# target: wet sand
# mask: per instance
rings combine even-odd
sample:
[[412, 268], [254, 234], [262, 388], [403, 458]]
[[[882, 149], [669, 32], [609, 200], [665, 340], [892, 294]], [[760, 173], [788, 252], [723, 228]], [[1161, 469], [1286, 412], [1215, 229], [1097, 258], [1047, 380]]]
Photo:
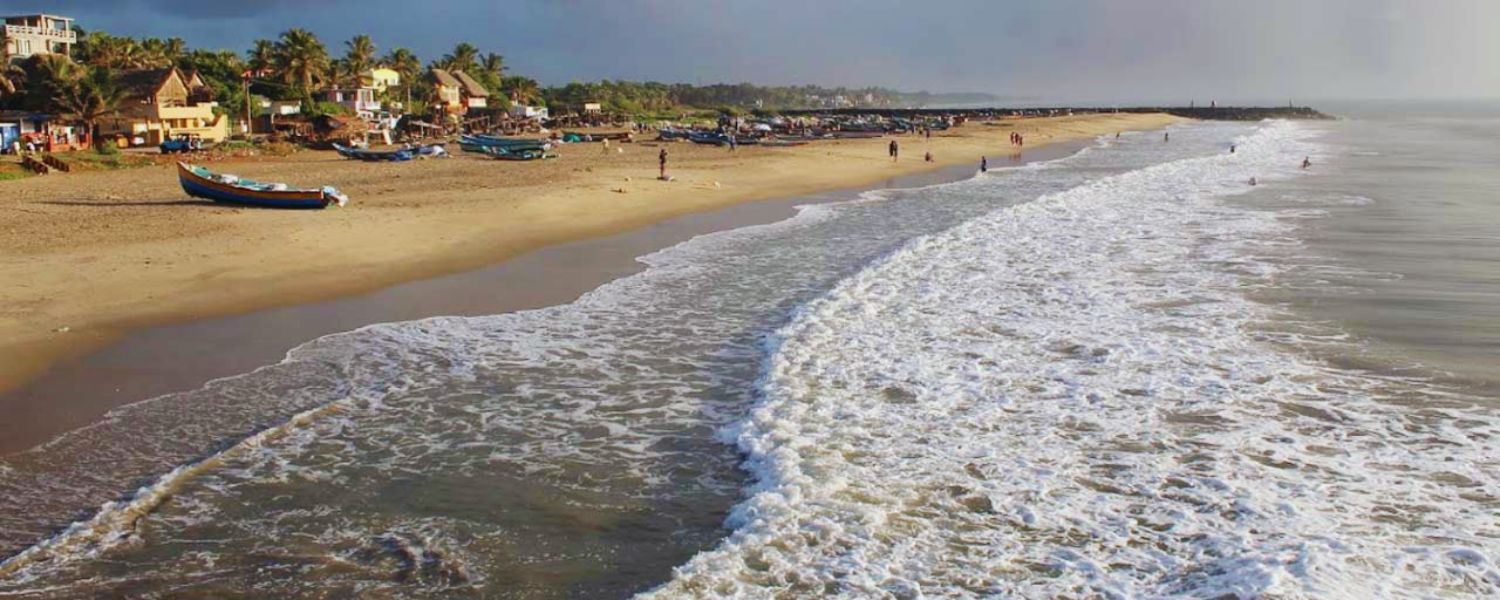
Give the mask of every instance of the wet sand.
[[[209, 379], [241, 373], [278, 360], [289, 348], [320, 335], [351, 329], [371, 323], [445, 315], [493, 314], [566, 302], [604, 282], [638, 270], [635, 257], [701, 233], [785, 218], [796, 204], [848, 198], [849, 191], [714, 209], [761, 196], [744, 189], [725, 195], [723, 186], [690, 194], [701, 198], [649, 212], [658, 218], [616, 216], [615, 221], [577, 223], [570, 234], [547, 242], [531, 239], [531, 247], [510, 248], [510, 256], [525, 254], [494, 267], [471, 269], [504, 259], [480, 251], [478, 256], [453, 257], [426, 275], [470, 268], [465, 272], [391, 286], [391, 272], [402, 273], [400, 265], [350, 286], [318, 290], [291, 290], [258, 306], [273, 306], [238, 316], [207, 318], [220, 312], [179, 313], [158, 322], [126, 320], [122, 328], [52, 334], [68, 341], [65, 352], [50, 356], [83, 356], [55, 364], [39, 378], [0, 396], [0, 410], [11, 417], [0, 423], [0, 453], [16, 452], [93, 421], [110, 408], [171, 391], [193, 388]], [[819, 186], [849, 189], [850, 185], [909, 186], [967, 176], [974, 166], [967, 160], [950, 159], [948, 170], [930, 171], [935, 166], [908, 159], [905, 165], [858, 183], [838, 186], [820, 179]], [[1003, 151], [1008, 130], [970, 124], [966, 143], [986, 143]], [[1098, 127], [1124, 125], [1116, 122], [1097, 122], [1056, 131], [1051, 141], [1086, 138]], [[787, 158], [773, 154], [785, 149], [742, 150], [730, 160], [782, 164]], [[723, 160], [723, 149], [670, 145], [673, 155], [711, 151], [698, 160]], [[0, 353], [25, 354], [36, 347], [10, 337]], [[1057, 155], [1063, 147], [1040, 149], [1033, 142], [1025, 153], [1028, 160]], [[789, 197], [787, 184], [767, 185], [764, 193]], [[316, 300], [316, 291], [345, 296], [342, 300]], [[820, 148], [827, 153], [848, 150], [849, 142]], [[1008, 162], [1000, 153], [986, 150], [997, 167]], [[420, 277], [424, 271], [415, 269], [395, 281]], [[574, 146], [573, 152], [599, 151], [598, 146]], [[489, 167], [494, 163], [454, 159], [451, 163], [470, 162]], [[900, 138], [908, 148], [918, 145], [915, 138]], [[648, 148], [638, 146], [627, 151], [639, 154]], [[697, 177], [714, 176], [709, 169]]]

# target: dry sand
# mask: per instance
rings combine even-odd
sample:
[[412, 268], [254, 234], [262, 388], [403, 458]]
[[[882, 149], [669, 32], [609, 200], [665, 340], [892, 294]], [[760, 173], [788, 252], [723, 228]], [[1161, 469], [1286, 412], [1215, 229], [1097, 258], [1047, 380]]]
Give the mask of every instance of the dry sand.
[[[926, 138], [901, 135], [902, 160], [892, 164], [884, 151], [889, 139], [826, 141], [793, 148], [742, 147], [737, 151], [685, 143], [612, 144], [608, 154], [597, 143], [562, 146], [560, 159], [538, 163], [509, 163], [459, 155], [450, 159], [379, 165], [343, 160], [331, 152], [305, 152], [283, 158], [256, 158], [207, 164], [212, 169], [259, 180], [338, 187], [353, 199], [346, 208], [312, 212], [236, 208], [195, 201], [182, 194], [171, 167], [54, 175], [0, 183], [0, 390], [16, 387], [59, 360], [87, 353], [131, 329], [363, 293], [401, 282], [480, 267], [540, 247], [632, 229], [681, 215], [752, 200], [784, 197], [863, 185], [891, 177], [953, 164], [974, 163], [986, 153], [996, 165], [1014, 150], [1006, 141], [1012, 129], [1026, 132], [1028, 146], [1162, 126], [1177, 120], [1167, 115], [1095, 115], [970, 124]], [[656, 157], [660, 147], [668, 148], [670, 182], [656, 181]], [[921, 161], [927, 150], [936, 156], [934, 164]]]

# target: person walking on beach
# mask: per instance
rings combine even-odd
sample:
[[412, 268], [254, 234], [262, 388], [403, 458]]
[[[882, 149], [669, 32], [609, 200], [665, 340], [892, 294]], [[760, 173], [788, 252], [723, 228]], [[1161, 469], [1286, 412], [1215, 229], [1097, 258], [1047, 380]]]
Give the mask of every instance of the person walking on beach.
[[980, 172], [983, 173], [987, 172], [987, 157], [982, 156], [980, 166]]
[[1236, 151], [1236, 145], [1232, 144], [1229, 150], [1230, 154], [1234, 154]]
[[666, 171], [665, 171], [667, 163], [668, 153], [666, 148], [661, 148], [659, 155], [659, 169], [660, 171], [659, 180], [667, 180]]
[[1164, 142], [1169, 142], [1170, 140], [1170, 133], [1168, 132], [1164, 132]]
[[928, 150], [925, 154], [924, 158], [924, 162], [933, 162], [933, 156], [931, 152], [929, 151]]
[[610, 149], [610, 142], [608, 138], [604, 138], [602, 141], [602, 149], [603, 153], [607, 155]]
[[1307, 169], [1311, 167], [1310, 157], [1305, 157], [1302, 163], [1302, 169]]
[[899, 146], [897, 141], [893, 139], [890, 141], [888, 151], [890, 156], [895, 163], [898, 159], [899, 151]]
[[728, 135], [728, 146], [730, 151], [733, 152], [737, 150], [737, 136], [733, 135]]

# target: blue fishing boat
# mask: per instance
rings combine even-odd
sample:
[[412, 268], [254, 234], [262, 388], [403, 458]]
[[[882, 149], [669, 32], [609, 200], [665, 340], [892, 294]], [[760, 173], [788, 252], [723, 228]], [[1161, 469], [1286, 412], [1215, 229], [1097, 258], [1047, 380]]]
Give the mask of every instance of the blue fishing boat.
[[724, 134], [716, 132], [698, 132], [689, 132], [688, 137], [690, 141], [700, 144], [713, 145], [727, 145], [729, 142], [729, 137]]
[[307, 209], [321, 209], [335, 204], [341, 206], [347, 203], [348, 198], [329, 185], [318, 189], [291, 189], [286, 184], [272, 183], [262, 183], [241, 179], [231, 175], [215, 174], [204, 168], [179, 162], [177, 166], [181, 186], [188, 195], [217, 202], [274, 208]]
[[541, 140], [517, 138], [504, 138], [481, 135], [465, 135], [460, 137], [460, 148], [466, 152], [485, 153], [487, 148], [503, 148], [515, 150], [525, 150], [532, 149], [543, 152], [551, 149], [551, 144]]
[[349, 147], [334, 143], [333, 148], [339, 154], [347, 158], [369, 162], [397, 162], [413, 160], [414, 155], [413, 149], [404, 147], [396, 150], [376, 151]]
[[515, 147], [483, 146], [479, 152], [498, 160], [523, 161], [556, 158], [556, 154], [548, 154], [544, 149], [537, 147]]

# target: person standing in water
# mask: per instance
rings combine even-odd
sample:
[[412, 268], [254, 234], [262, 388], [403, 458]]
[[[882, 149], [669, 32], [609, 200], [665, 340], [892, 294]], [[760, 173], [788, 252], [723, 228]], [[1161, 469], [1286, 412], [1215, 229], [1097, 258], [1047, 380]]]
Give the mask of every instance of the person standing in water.
[[1231, 145], [1229, 151], [1230, 154], [1234, 154], [1236, 151], [1236, 145], [1232, 144]]
[[1164, 132], [1164, 142], [1169, 142], [1170, 140], [1170, 133], [1168, 132]]
[[1305, 157], [1302, 163], [1302, 169], [1307, 169], [1311, 167], [1310, 157]]
[[987, 157], [983, 156], [981, 157], [980, 172], [982, 173], [987, 172]]

